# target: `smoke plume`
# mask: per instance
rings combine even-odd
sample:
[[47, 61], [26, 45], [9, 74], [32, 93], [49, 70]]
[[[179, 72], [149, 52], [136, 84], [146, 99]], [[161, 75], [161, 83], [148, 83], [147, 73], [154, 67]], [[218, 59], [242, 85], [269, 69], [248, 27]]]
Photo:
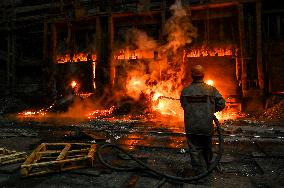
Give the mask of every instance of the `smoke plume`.
[[[180, 93], [182, 86], [181, 81], [183, 77], [184, 68], [183, 61], [183, 47], [191, 42], [197, 35], [197, 30], [193, 25], [187, 13], [180, 0], [177, 0], [170, 8], [172, 15], [166, 22], [165, 28], [167, 35], [167, 40], [166, 44], [160, 44], [151, 37], [144, 31], [136, 29], [131, 29], [126, 32], [124, 48], [117, 49], [116, 64], [115, 62], [117, 75], [116, 77], [117, 83], [121, 83], [118, 87], [118, 89], [125, 89], [127, 95], [132, 97], [137, 100], [142, 93], [150, 96], [155, 104], [153, 108], [158, 111], [163, 111], [163, 113], [172, 115], [183, 114], [178, 101], [160, 100], [159, 97], [164, 96], [179, 98]], [[122, 51], [123, 57], [120, 56]]]

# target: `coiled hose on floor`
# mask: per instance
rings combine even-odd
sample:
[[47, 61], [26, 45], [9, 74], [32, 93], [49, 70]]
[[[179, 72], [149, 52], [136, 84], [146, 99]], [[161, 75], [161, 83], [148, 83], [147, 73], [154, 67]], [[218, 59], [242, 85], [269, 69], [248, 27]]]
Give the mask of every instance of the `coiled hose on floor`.
[[[215, 160], [210, 166], [207, 171], [204, 172], [198, 175], [189, 177], [180, 177], [166, 174], [156, 170], [152, 168], [143, 162], [136, 158], [120, 147], [116, 145], [112, 144], [106, 144], [99, 147], [97, 154], [100, 162], [105, 166], [111, 169], [119, 171], [130, 171], [141, 170], [148, 171], [157, 176], [158, 177], [163, 179], [161, 183], [159, 184], [161, 184], [168, 180], [176, 181], [185, 182], [195, 181], [203, 178], [210, 174], [217, 166], [221, 159], [224, 147], [224, 143], [223, 138], [221, 131], [220, 124], [215, 115], [213, 119], [217, 129], [218, 139], [219, 140], [218, 149], [217, 155]], [[118, 167], [111, 164], [107, 163], [102, 155], [102, 150], [106, 149], [107, 148], [114, 148], [124, 153], [131, 159], [137, 162], [141, 167]]]

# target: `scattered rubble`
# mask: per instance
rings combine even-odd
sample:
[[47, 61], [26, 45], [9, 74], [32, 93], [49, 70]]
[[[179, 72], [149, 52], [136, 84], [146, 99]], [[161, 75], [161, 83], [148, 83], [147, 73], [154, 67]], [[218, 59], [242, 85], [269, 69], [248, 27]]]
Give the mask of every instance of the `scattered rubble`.
[[264, 111], [262, 115], [260, 115], [260, 118], [264, 119], [273, 120], [284, 120], [284, 100], [281, 101], [275, 105], [271, 107]]
[[0, 138], [17, 137], [23, 136], [24, 137], [37, 137], [38, 135], [39, 134], [35, 132], [35, 131], [23, 129], [11, 128], [2, 128], [0, 134]]

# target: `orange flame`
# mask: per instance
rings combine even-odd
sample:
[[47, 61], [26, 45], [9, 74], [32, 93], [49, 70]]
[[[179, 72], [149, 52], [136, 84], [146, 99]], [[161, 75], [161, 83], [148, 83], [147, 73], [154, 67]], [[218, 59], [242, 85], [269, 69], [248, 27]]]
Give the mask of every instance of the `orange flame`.
[[[79, 53], [74, 54], [72, 58], [71, 59], [70, 54], [65, 54], [57, 55], [56, 59], [57, 63], [72, 63], [83, 62], [87, 62], [89, 60], [88, 57], [89, 55], [88, 54], [83, 52], [79, 52]], [[95, 53], [91, 54], [91, 58], [93, 69], [93, 78], [95, 81], [96, 64], [97, 57]], [[93, 82], [93, 88], [96, 89], [96, 84], [97, 83]], [[72, 88], [73, 88], [77, 85], [73, 86], [71, 84]]]

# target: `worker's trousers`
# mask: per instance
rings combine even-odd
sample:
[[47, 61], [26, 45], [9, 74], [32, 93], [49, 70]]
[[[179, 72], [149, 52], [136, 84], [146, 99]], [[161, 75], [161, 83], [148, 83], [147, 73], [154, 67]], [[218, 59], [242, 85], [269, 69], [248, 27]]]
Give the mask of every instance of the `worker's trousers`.
[[189, 147], [189, 151], [191, 159], [191, 164], [194, 171], [199, 174], [204, 172], [209, 168], [212, 158], [213, 155], [212, 150], [212, 136], [202, 135], [191, 134], [187, 134], [187, 140]]

